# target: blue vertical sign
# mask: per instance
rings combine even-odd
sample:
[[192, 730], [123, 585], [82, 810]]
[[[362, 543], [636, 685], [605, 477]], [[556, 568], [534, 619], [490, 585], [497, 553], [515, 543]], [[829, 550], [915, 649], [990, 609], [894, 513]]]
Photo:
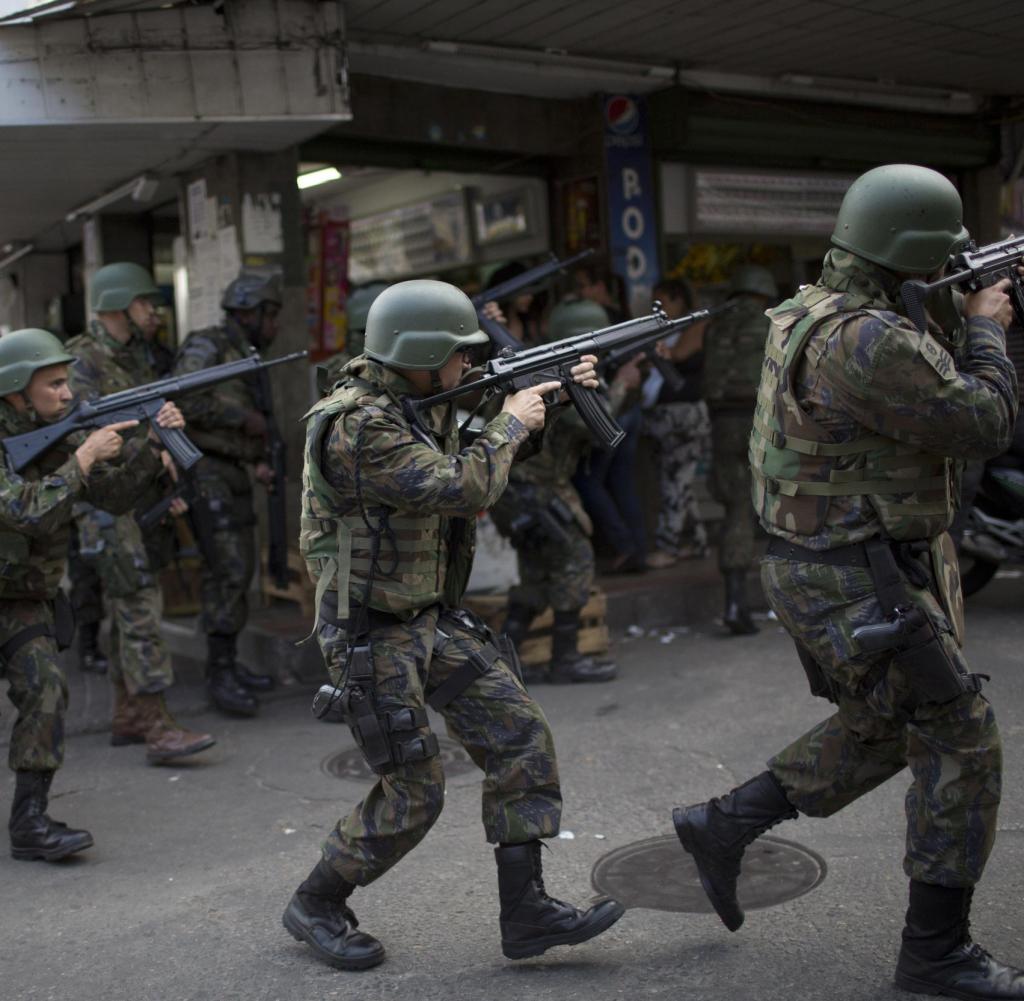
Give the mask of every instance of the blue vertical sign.
[[626, 95], [610, 95], [603, 99], [606, 170], [609, 185], [608, 196], [611, 256], [613, 269], [624, 281], [628, 307], [632, 315], [641, 315], [649, 311], [654, 286], [659, 277], [656, 216], [646, 110], [642, 99]]

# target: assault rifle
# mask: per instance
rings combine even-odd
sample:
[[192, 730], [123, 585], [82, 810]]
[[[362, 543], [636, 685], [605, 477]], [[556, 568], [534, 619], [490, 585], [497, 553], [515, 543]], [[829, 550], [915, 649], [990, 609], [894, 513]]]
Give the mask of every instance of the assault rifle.
[[421, 415], [435, 406], [466, 395], [483, 391], [481, 404], [495, 395], [517, 391], [549, 381], [560, 381], [591, 432], [604, 448], [614, 449], [625, 436], [596, 391], [575, 383], [570, 370], [584, 354], [602, 355], [619, 348], [640, 349], [677, 331], [715, 315], [721, 308], [698, 310], [672, 321], [656, 302], [651, 314], [595, 331], [530, 348], [505, 348], [483, 366], [483, 377], [430, 397], [418, 399], [406, 397], [406, 407], [412, 420], [420, 427], [425, 426]]
[[924, 333], [927, 325], [925, 302], [930, 294], [943, 287], [956, 286], [964, 291], [975, 292], [1003, 278], [1010, 279], [1009, 295], [1017, 324], [1024, 327], [1024, 280], [1017, 270], [1024, 262], [1024, 237], [1012, 237], [979, 248], [972, 240], [965, 250], [951, 257], [948, 274], [930, 284], [914, 278], [902, 283], [901, 293], [908, 318]]
[[[530, 269], [515, 277], [481, 292], [470, 299], [477, 310], [480, 327], [489, 337], [496, 352], [509, 348], [514, 351], [522, 346], [504, 326], [497, 321], [483, 314], [483, 306], [490, 301], [500, 302], [545, 279], [560, 270], [564, 271], [595, 253], [590, 248], [564, 260], [559, 260], [553, 254], [549, 261]], [[645, 359], [658, 370], [671, 392], [678, 393], [683, 389], [684, 381], [672, 363], [656, 354], [653, 344], [649, 344], [643, 351]]]
[[68, 435], [81, 430], [89, 430], [129, 420], [150, 421], [162, 445], [171, 455], [179, 469], [188, 472], [203, 455], [180, 428], [161, 428], [154, 419], [167, 400], [235, 378], [306, 357], [307, 352], [303, 351], [263, 362], [258, 355], [215, 366], [185, 375], [172, 377], [88, 401], [78, 401], [62, 419], [32, 431], [3, 439], [2, 444], [13, 472], [19, 472]]

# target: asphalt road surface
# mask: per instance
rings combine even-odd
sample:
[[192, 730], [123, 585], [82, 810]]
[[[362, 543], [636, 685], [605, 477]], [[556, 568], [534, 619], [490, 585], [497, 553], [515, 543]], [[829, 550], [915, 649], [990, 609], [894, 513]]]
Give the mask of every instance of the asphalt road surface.
[[[495, 867], [479, 823], [479, 779], [453, 751], [445, 812], [426, 840], [396, 868], [351, 900], [363, 927], [385, 942], [389, 959], [371, 972], [343, 973], [321, 964], [281, 928], [280, 915], [293, 889], [316, 861], [323, 836], [368, 784], [330, 760], [353, 747], [346, 729], [312, 720], [306, 696], [272, 703], [257, 720], [231, 721], [209, 714], [188, 720], [218, 735], [218, 747], [185, 767], [146, 767], [141, 747], [111, 748], [102, 734], [73, 737], [54, 791], [52, 815], [92, 830], [97, 847], [63, 864], [23, 863], [0, 856], [0, 997], [5, 1001], [125, 1001], [367, 999], [528, 999], [758, 999], [870, 1001], [908, 997], [890, 983], [907, 896], [902, 867], [904, 773], [831, 819], [790, 821], [771, 832], [820, 854], [828, 868], [822, 883], [804, 896], [749, 914], [743, 930], [732, 935], [712, 916], [632, 907], [612, 930], [591, 943], [513, 964], [500, 955]], [[606, 852], [670, 831], [670, 807], [724, 791], [762, 769], [767, 756], [829, 713], [827, 705], [807, 694], [791, 644], [774, 623], [764, 621], [760, 636], [727, 640], [715, 626], [623, 639], [615, 647], [622, 678], [612, 684], [537, 689], [556, 736], [565, 795], [564, 832], [545, 854], [548, 892], [578, 903], [591, 897], [590, 870]], [[974, 935], [1000, 959], [1024, 963], [1024, 689], [1023, 580], [999, 580], [970, 607], [968, 647], [973, 669], [993, 675], [987, 691], [996, 707], [1005, 745], [1005, 779], [999, 838], [975, 902]], [[13, 780], [0, 776], [0, 802], [7, 811]]]

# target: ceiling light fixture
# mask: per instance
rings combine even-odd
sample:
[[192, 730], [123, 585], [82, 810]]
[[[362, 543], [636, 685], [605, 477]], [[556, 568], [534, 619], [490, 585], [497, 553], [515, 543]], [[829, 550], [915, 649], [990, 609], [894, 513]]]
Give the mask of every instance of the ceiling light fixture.
[[82, 205], [69, 211], [65, 218], [67, 222], [72, 222], [83, 216], [92, 215], [104, 208], [130, 196], [134, 202], [150, 202], [155, 195], [160, 183], [159, 178], [151, 174], [144, 173]]
[[305, 189], [313, 187], [337, 180], [342, 178], [342, 174], [336, 167], [327, 167], [311, 171], [297, 176], [296, 181], [298, 189]]

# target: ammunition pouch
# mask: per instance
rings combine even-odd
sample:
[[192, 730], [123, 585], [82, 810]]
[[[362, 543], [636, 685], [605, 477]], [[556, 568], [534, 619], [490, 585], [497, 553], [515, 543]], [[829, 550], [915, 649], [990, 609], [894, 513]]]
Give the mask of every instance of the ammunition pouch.
[[[503, 656], [501, 642], [487, 625], [477, 616], [465, 609], [449, 609], [442, 613], [436, 626], [433, 653], [435, 657], [443, 654], [458, 632], [468, 633], [482, 643], [481, 647], [471, 652], [463, 664], [452, 672], [447, 679], [427, 694], [427, 704], [437, 711], [442, 710], [465, 691], [480, 677], [489, 672]], [[514, 660], [518, 665], [518, 656]]]
[[415, 732], [430, 727], [426, 709], [385, 703], [376, 692], [371, 647], [367, 637], [362, 642], [358, 642], [350, 649], [346, 681], [340, 689], [330, 685], [323, 685], [314, 697], [313, 712], [318, 718], [333, 722], [346, 722], [367, 763], [377, 775], [388, 775], [400, 766], [427, 760], [438, 755], [440, 749], [436, 736], [431, 733], [419, 734]]

